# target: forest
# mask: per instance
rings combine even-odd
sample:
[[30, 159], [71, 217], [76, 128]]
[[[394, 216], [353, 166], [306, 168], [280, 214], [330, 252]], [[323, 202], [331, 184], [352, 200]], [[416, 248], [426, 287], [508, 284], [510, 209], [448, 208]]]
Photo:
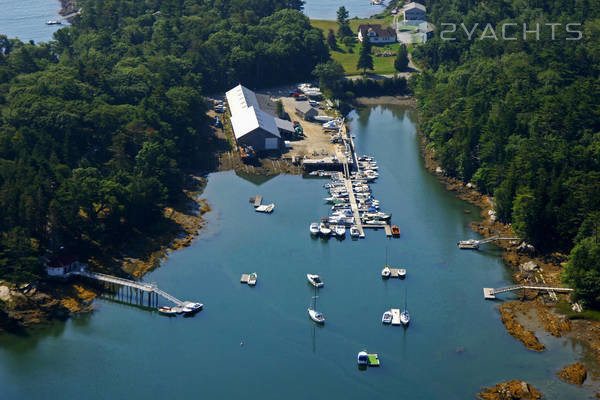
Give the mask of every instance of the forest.
[[[600, 308], [600, 264], [597, 257], [600, 252], [597, 228], [600, 214], [600, 2], [589, 0], [558, 1], [554, 0], [483, 2], [467, 0], [429, 0], [427, 6], [436, 28], [435, 38], [414, 51], [413, 57], [425, 70], [418, 79], [415, 89], [423, 122], [421, 127], [428, 149], [432, 150], [446, 173], [475, 184], [480, 191], [494, 196], [498, 219], [511, 225], [518, 235], [544, 253], [557, 252], [570, 253], [564, 281], [576, 287], [576, 295], [588, 305]], [[450, 29], [450, 23], [457, 25], [451, 40], [441, 40], [441, 29]], [[579, 36], [567, 32], [566, 25], [572, 23], [581, 24], [570, 28], [581, 32], [581, 40], [568, 40]], [[508, 36], [514, 40], [502, 40], [503, 23], [512, 23]], [[539, 40], [534, 32], [523, 36], [523, 23], [528, 31], [533, 31], [540, 24]], [[492, 28], [499, 39], [489, 38]], [[549, 27], [550, 23], [556, 24], [554, 35]]]
[[302, 0], [78, 0], [84, 11], [72, 26], [57, 30], [49, 43], [33, 44], [0, 36], [0, 278], [16, 282], [26, 282], [44, 275], [40, 259], [45, 253], [64, 247], [83, 258], [121, 246], [140, 232], [156, 229], [163, 219], [163, 208], [181, 195], [186, 170], [205, 170], [214, 158], [214, 145], [206, 115], [207, 106], [203, 96], [232, 87], [240, 82], [252, 87], [308, 79], [317, 63], [328, 60], [328, 51], [321, 31], [313, 28], [301, 11]]

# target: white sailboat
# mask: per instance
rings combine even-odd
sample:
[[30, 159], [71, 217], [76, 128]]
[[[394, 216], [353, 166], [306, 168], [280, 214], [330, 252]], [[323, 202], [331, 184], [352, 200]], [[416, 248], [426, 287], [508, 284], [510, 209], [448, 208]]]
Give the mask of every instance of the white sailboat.
[[316, 310], [316, 299], [319, 297], [316, 294], [317, 289], [315, 286], [315, 296], [312, 297], [313, 301], [313, 303], [308, 309], [308, 313], [311, 319], [316, 323], [320, 324], [324, 324], [325, 320], [325, 317], [320, 312]]
[[402, 324], [405, 327], [409, 325], [411, 317], [407, 309], [407, 296], [405, 291], [405, 305], [404, 309], [400, 315], [400, 321]]
[[390, 277], [391, 275], [391, 269], [389, 268], [388, 259], [388, 250], [386, 246], [386, 262], [384, 267], [381, 272], [382, 278], [386, 279]]

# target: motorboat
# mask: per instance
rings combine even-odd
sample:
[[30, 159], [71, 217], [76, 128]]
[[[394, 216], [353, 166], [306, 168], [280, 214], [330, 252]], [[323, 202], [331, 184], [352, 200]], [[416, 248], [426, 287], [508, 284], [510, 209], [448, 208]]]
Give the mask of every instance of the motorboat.
[[313, 235], [317, 235], [319, 232], [319, 224], [315, 222], [314, 222], [310, 224], [310, 228], [309, 229], [311, 234]]
[[357, 360], [358, 365], [368, 365], [369, 361], [368, 358], [368, 354], [366, 350], [363, 350], [358, 353]]
[[319, 233], [325, 236], [329, 236], [331, 232], [331, 230], [326, 224], [322, 223], [321, 223], [319, 227]]
[[352, 225], [350, 229], [350, 235], [355, 238], [359, 237], [360, 235], [360, 233], [357, 226], [356, 225]]
[[62, 25], [62, 22], [59, 20], [48, 20], [46, 23], [46, 25]]
[[391, 324], [393, 315], [391, 311], [392, 310], [388, 310], [383, 313], [382, 319], [382, 323], [387, 324]]
[[398, 274], [400, 279], [404, 279], [406, 276], [406, 269], [401, 268], [401, 269], [398, 270]]
[[184, 305], [183, 309], [184, 313], [194, 313], [199, 311], [203, 308], [203, 304], [201, 303], [190, 302], [186, 302]]
[[319, 278], [321, 277], [317, 274], [307, 274], [307, 278], [308, 280], [314, 287], [319, 288], [323, 287], [324, 286], [324, 282]]
[[478, 249], [479, 247], [479, 241], [474, 239], [468, 239], [470, 240], [466, 240], [458, 242], [458, 247], [461, 249]]
[[257, 279], [258, 277], [256, 272], [252, 272], [254, 273], [249, 274], [249, 276], [247, 284], [250, 286], [255, 286], [257, 281]]
[[401, 236], [400, 235], [400, 230], [398, 226], [397, 225], [393, 225], [392, 224], [391, 229], [392, 236], [397, 237]]
[[159, 313], [166, 315], [173, 315], [177, 314], [177, 310], [174, 309], [174, 308], [166, 306], [162, 306], [158, 308]]
[[270, 213], [274, 210], [275, 206], [272, 202], [271, 204], [265, 205], [261, 205], [255, 208], [255, 211], [258, 212], [266, 213]]
[[335, 228], [335, 232], [338, 237], [342, 237], [345, 236], [346, 232], [346, 228], [342, 225], [337, 225]]
[[390, 277], [391, 275], [391, 270], [387, 264], [386, 264], [384, 268], [383, 268], [381, 272], [382, 278], [386, 279]]

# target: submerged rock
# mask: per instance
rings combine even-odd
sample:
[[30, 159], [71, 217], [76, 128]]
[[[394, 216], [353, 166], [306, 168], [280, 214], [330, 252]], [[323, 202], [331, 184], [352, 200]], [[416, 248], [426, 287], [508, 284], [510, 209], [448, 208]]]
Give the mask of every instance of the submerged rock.
[[512, 380], [512, 381], [500, 383], [494, 387], [488, 388], [484, 388], [476, 397], [483, 400], [508, 400], [529, 399], [533, 400], [543, 398], [542, 394], [526, 382], [518, 380]]
[[587, 371], [585, 367], [581, 362], [579, 362], [566, 366], [556, 373], [559, 377], [559, 378], [569, 383], [578, 385], [582, 385], [587, 377]]

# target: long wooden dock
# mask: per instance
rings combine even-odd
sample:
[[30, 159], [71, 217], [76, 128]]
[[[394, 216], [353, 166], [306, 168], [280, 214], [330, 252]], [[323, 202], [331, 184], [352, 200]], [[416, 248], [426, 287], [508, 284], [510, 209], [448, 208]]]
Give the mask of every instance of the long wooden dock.
[[78, 271], [72, 271], [67, 275], [72, 275], [79, 276], [108, 283], [124, 286], [150, 293], [154, 293], [179, 306], [184, 306], [191, 302], [180, 300], [164, 291], [158, 288], [156, 284], [152, 283], [147, 283], [134, 281], [109, 275], [98, 273], [82, 270]]
[[348, 178], [344, 178], [345, 185], [349, 196], [350, 202], [351, 207], [355, 221], [355, 225], [357, 226], [359, 233], [359, 238], [364, 238], [365, 236], [361, 218], [358, 211], [358, 207], [352, 185], [352, 181]]
[[497, 288], [483, 288], [484, 296], [485, 299], [496, 299], [495, 295], [497, 294], [524, 289], [522, 290], [545, 290], [551, 292], [571, 292], [574, 290], [570, 288], [558, 287], [552, 287], [544, 285], [512, 285], [507, 287]]

